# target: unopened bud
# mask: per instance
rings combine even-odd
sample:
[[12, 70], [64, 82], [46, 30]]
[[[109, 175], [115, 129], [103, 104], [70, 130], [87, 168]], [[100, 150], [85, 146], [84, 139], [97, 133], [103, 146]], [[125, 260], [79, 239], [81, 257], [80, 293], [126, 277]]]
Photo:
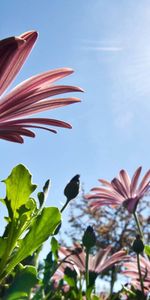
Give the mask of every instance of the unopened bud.
[[137, 235], [136, 238], [133, 243], [132, 248], [135, 253], [138, 254], [142, 253], [144, 249], [144, 245], [140, 235]]
[[84, 233], [82, 240], [83, 244], [86, 248], [88, 250], [94, 246], [95, 246], [96, 242], [96, 238], [95, 233], [92, 227], [90, 226], [89, 225]]
[[77, 176], [74, 176], [66, 186], [64, 190], [64, 194], [66, 197], [68, 202], [69, 201], [73, 199], [77, 196], [79, 192], [80, 180], [79, 181], [80, 175], [75, 175]]

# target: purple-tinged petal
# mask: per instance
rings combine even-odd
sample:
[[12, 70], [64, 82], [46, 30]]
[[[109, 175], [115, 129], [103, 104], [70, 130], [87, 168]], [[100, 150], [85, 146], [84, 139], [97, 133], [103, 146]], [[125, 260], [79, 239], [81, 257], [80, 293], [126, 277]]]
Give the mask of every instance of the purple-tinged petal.
[[105, 196], [109, 198], [115, 197], [113, 198], [115, 198], [123, 201], [124, 199], [124, 197], [117, 192], [117, 191], [113, 189], [111, 190], [100, 187], [96, 187], [91, 189], [92, 192], [96, 192], [99, 197], [101, 198]]
[[121, 170], [119, 174], [119, 179], [120, 181], [123, 185], [126, 190], [128, 197], [130, 197], [130, 186], [131, 182], [130, 178], [128, 174], [125, 170]]
[[[0, 138], [21, 143], [23, 143], [23, 135], [33, 137], [36, 135], [31, 131], [26, 128], [38, 128], [47, 130], [56, 133], [56, 131], [48, 127], [38, 125], [54, 126], [66, 128], [71, 128], [71, 125], [63, 121], [44, 118], [25, 118], [29, 115], [36, 114], [40, 112], [75, 103], [80, 102], [80, 99], [73, 97], [68, 98], [48, 99], [52, 96], [65, 93], [83, 91], [80, 87], [60, 85], [58, 86], [52, 85], [55, 81], [71, 74], [73, 70], [69, 68], [62, 68], [46, 72], [32, 77], [20, 84], [9, 93], [2, 97], [0, 105]], [[14, 37], [6, 39], [0, 42], [0, 85], [0, 94], [2, 94], [14, 78], [19, 71], [32, 48], [37, 38], [37, 32], [31, 31], [23, 34], [18, 37]]]
[[144, 188], [145, 186], [150, 185], [150, 170], [148, 170], [142, 180], [138, 188], [138, 192], [140, 193]]
[[135, 195], [136, 190], [138, 181], [139, 179], [139, 177], [141, 173], [142, 167], [139, 167], [135, 172], [132, 178], [131, 182], [130, 191], [131, 197], [134, 197]]
[[116, 178], [114, 178], [111, 182], [112, 185], [114, 189], [124, 197], [128, 197], [127, 192], [122, 183]]
[[[8, 110], [12, 112], [16, 110], [18, 111], [19, 110], [25, 107], [30, 107], [35, 104], [38, 103], [42, 103], [44, 102], [40, 100], [46, 99], [45, 102], [46, 104], [49, 100], [54, 105], [55, 102], [57, 104], [60, 102], [63, 102], [63, 98], [59, 101], [59, 98], [50, 100], [45, 98], [51, 97], [55, 95], [73, 92], [81, 92], [82, 90], [81, 88], [72, 86], [59, 86], [54, 86], [37, 89], [34, 93], [31, 94], [31, 90], [29, 93], [23, 94], [18, 96], [17, 92], [15, 97], [7, 97], [7, 102], [6, 99], [6, 95], [4, 98], [3, 102], [0, 107], [1, 116], [5, 116], [5, 112], [8, 113]], [[68, 101], [69, 102], [69, 98], [66, 98]], [[12, 105], [13, 103], [13, 109], [12, 107], [11, 103]], [[54, 106], [52, 108], [56, 108]], [[71, 105], [72, 103], [72, 102], [70, 103]], [[9, 93], [8, 96], [10, 95]], [[79, 103], [79, 98], [78, 101]]]
[[12, 142], [14, 142], [22, 144], [24, 141], [22, 137], [18, 134], [19, 135], [15, 134], [11, 133], [13, 134], [6, 133], [8, 134], [6, 135], [1, 135], [0, 133], [0, 139], [6, 140]]
[[100, 269], [100, 273], [101, 272], [108, 269], [109, 268], [113, 266], [113, 265], [122, 261], [125, 259], [127, 259], [127, 252], [125, 250], [121, 250], [115, 253], [107, 259], [106, 260], [103, 264]]
[[[0, 72], [1, 77], [0, 94], [1, 95], [7, 88], [13, 80], [21, 68], [31, 50], [37, 38], [37, 32], [33, 31], [32, 32], [28, 32], [18, 37], [18, 40], [22, 40], [25, 42], [21, 43], [19, 41], [19, 45], [20, 46], [16, 47], [16, 50], [10, 53], [9, 52], [10, 50], [10, 48], [8, 44], [6, 52], [10, 54], [9, 55], [9, 59], [8, 59], [6, 54], [5, 59], [5, 63], [3, 60], [3, 69], [1, 74]], [[3, 41], [0, 42], [3, 44]]]
[[[0, 109], [0, 121], [3, 122], [9, 120], [18, 118], [30, 115], [36, 114], [40, 112], [57, 108], [65, 106], [72, 104], [81, 102], [79, 98], [73, 97], [69, 97], [71, 98], [67, 98], [49, 99], [40, 101], [37, 103], [35, 103], [30, 105], [30, 103], [28, 104], [24, 103], [24, 101], [16, 106], [15, 107], [15, 102], [13, 106], [9, 104], [9, 108], [2, 113], [1, 112], [1, 106]], [[22, 109], [21, 107], [22, 105]]]
[[26, 126], [30, 124], [44, 124], [44, 125], [60, 127], [67, 128], [72, 128], [71, 125], [63, 121], [58, 120], [54, 119], [42, 118], [28, 118], [24, 119], [14, 120], [8, 122], [4, 122], [1, 124], [0, 125], [0, 129], [2, 125], [3, 128], [5, 126], [3, 125], [9, 126], [14, 125], [18, 125], [18, 124], [22, 126]]
[[23, 39], [14, 37], [10, 37], [0, 41], [0, 96], [5, 88], [5, 79], [6, 81], [8, 71], [11, 70], [13, 60], [17, 52], [21, 46], [21, 45], [25, 43], [25, 41]]
[[100, 272], [102, 266], [105, 262], [112, 248], [113, 247], [109, 246], [108, 247], [104, 249], [100, 249], [99, 251], [95, 256], [93, 260], [93, 269], [95, 269], [95, 271], [99, 273], [99, 270]]
[[103, 185], [111, 189], [112, 189], [112, 186], [110, 182], [106, 180], [102, 179], [98, 179], [99, 182], [103, 184], [101, 185]]
[[[72, 69], [68, 68], [59, 68], [61, 69], [57, 69], [41, 73], [41, 74], [31, 77], [15, 87], [8, 95], [6, 95], [2, 101], [2, 103], [7, 104], [15, 100], [16, 101], [19, 99], [25, 98], [29, 96], [34, 95], [39, 89], [44, 88], [51, 87], [51, 84], [57, 80], [58, 80], [73, 73], [74, 72]], [[80, 91], [83, 91], [81, 88]]]
[[35, 134], [31, 131], [27, 129], [22, 127], [23, 126], [17, 126], [16, 125], [9, 127], [9, 126], [2, 128], [4, 127], [0, 127], [0, 133], [1, 137], [2, 135], [6, 136], [5, 135], [10, 133], [10, 134], [14, 133], [16, 134], [23, 135], [31, 137], [35, 137]]

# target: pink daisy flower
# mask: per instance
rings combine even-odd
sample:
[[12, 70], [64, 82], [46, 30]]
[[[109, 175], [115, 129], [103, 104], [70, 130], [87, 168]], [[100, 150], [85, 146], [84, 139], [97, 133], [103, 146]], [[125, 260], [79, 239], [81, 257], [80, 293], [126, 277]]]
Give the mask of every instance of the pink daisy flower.
[[[124, 263], [125, 271], [124, 269], [123, 274], [130, 277], [131, 279], [131, 283], [136, 289], [141, 290], [141, 284], [140, 284], [138, 268], [137, 263], [137, 258], [135, 257], [130, 259], [132, 260]], [[150, 261], [145, 258], [141, 256], [140, 257], [140, 265], [142, 277], [143, 279], [144, 291], [145, 295], [146, 293], [147, 295], [150, 290]]]
[[56, 130], [49, 128], [49, 126], [54, 126], [67, 128], [71, 128], [71, 125], [65, 122], [58, 120], [46, 118], [28, 118], [27, 116], [48, 110], [57, 108], [79, 102], [81, 101], [77, 98], [73, 97], [65, 98], [49, 98], [53, 96], [70, 92], [79, 92], [83, 91], [81, 88], [73, 86], [63, 85], [54, 85], [55, 81], [71, 74], [73, 70], [69, 68], [62, 68], [45, 72], [30, 78], [24, 81], [11, 90], [8, 94], [2, 95], [15, 78], [29, 54], [36, 41], [38, 35], [36, 31], [32, 31], [30, 32], [26, 32], [17, 37], [10, 37], [0, 41], [0, 119], [0, 139], [6, 140], [19, 143], [23, 143], [24, 141], [23, 136], [35, 137], [34, 132], [29, 129], [36, 128], [40, 128], [56, 133]]
[[114, 178], [111, 182], [109, 182], [103, 179], [99, 179], [100, 183], [102, 183], [104, 187], [95, 187], [91, 189], [91, 193], [85, 196], [86, 199], [91, 200], [90, 206], [94, 208], [95, 209], [101, 207], [99, 206], [108, 205], [114, 207], [122, 205], [131, 213], [134, 213], [136, 209], [138, 203], [140, 199], [141, 199], [146, 195], [150, 188], [150, 170], [148, 170], [146, 174], [144, 176], [140, 184], [138, 186], [138, 181], [141, 173], [142, 167], [139, 167], [135, 172], [131, 180], [128, 174], [125, 170], [121, 170], [119, 173], [118, 178]]

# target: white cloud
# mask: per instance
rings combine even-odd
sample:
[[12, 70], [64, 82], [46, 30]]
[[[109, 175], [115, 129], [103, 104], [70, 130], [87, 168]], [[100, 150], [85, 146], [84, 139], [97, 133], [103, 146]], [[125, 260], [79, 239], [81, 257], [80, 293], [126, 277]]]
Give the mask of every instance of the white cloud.
[[85, 47], [85, 49], [94, 51], [109, 52], [116, 52], [124, 50], [122, 49], [124, 48], [113, 46], [89, 46]]

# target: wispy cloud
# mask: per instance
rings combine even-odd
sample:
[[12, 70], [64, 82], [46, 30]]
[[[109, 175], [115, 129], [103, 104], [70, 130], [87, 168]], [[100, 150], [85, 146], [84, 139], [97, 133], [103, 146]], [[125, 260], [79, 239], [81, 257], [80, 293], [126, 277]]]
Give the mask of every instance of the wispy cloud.
[[96, 47], [92, 46], [86, 46], [88, 47], [84, 47], [88, 50], [96, 51], [105, 52], [116, 52], [121, 51], [124, 49], [120, 47], [110, 46], [94, 46]]
[[124, 50], [122, 49], [124, 48], [119, 45], [121, 44], [116, 41], [110, 40], [100, 40], [102, 41], [88, 40], [84, 39], [83, 41], [82, 39], [82, 49], [87, 50], [95, 51], [100, 52], [116, 52]]

